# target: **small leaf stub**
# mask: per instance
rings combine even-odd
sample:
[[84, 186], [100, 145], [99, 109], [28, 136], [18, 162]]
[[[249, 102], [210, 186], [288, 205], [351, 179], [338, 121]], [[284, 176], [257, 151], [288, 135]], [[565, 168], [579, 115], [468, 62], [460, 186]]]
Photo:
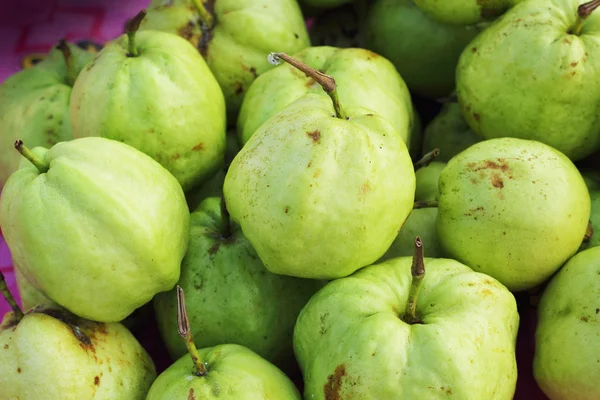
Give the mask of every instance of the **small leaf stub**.
[[276, 53], [273, 52], [268, 55], [268, 60], [270, 64], [274, 65], [278, 65], [282, 62], [281, 61], [277, 53]]

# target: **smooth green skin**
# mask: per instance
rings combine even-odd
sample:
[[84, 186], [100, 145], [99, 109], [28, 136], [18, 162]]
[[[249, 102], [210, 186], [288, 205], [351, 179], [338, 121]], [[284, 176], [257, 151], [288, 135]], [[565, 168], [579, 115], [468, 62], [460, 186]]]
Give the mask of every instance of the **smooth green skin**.
[[231, 217], [240, 224], [244, 233], [269, 271], [276, 273], [307, 278], [326, 279], [343, 277], [375, 261], [384, 254], [413, 207], [415, 188], [415, 178], [413, 166], [405, 144], [388, 121], [366, 109], [345, 108], [350, 120], [336, 118], [331, 101], [326, 94], [309, 94], [297, 100], [262, 126], [250, 139], [234, 159], [225, 178], [224, 194]]
[[446, 166], [446, 162], [434, 161], [427, 166], [417, 169], [415, 173], [416, 179], [415, 201], [439, 200], [439, 190], [438, 183], [441, 172]]
[[437, 225], [439, 239], [444, 250], [451, 257], [473, 268], [496, 278], [512, 291], [520, 291], [532, 288], [544, 282], [572, 256], [576, 253], [582, 242], [587, 227], [590, 214], [590, 197], [584, 181], [574, 164], [560, 152], [540, 142], [511, 138], [489, 139], [475, 144], [449, 161], [439, 178], [440, 192]]
[[472, 145], [484, 140], [472, 130], [463, 117], [460, 106], [456, 103], [448, 103], [443, 106], [440, 112], [429, 124], [425, 129], [423, 145], [423, 152], [427, 153], [437, 148], [441, 151], [436, 160], [446, 162]]
[[156, 371], [152, 359], [131, 333], [120, 323], [101, 324], [75, 318], [76, 326], [91, 340], [91, 344], [86, 344], [78, 339], [69, 325], [37, 308], [29, 312], [15, 327], [11, 322], [12, 313], [7, 313], [0, 328], [0, 400], [28, 399], [47, 400], [63, 399], [68, 400], [92, 399], [97, 400], [143, 400], [156, 376]]
[[[18, 169], [21, 157], [14, 149], [13, 144], [17, 139], [21, 139], [30, 147], [40, 146], [49, 147], [58, 142], [73, 139], [69, 117], [69, 105], [72, 85], [68, 81], [67, 67], [62, 52], [54, 47], [46, 59], [29, 69], [20, 71], [5, 80], [0, 86], [0, 189], [3, 187], [11, 173]], [[94, 56], [72, 44], [68, 44], [77, 75]]]
[[403, 225], [394, 241], [386, 252], [377, 262], [378, 263], [388, 260], [392, 258], [410, 256], [414, 255], [414, 240], [416, 236], [420, 236], [424, 244], [424, 251], [427, 257], [436, 258], [441, 258], [445, 256], [438, 239], [436, 227], [436, 222], [438, 211], [436, 207], [431, 208], [413, 209]]
[[421, 10], [432, 18], [443, 23], [455, 25], [469, 25], [495, 18], [505, 12], [511, 6], [511, 0], [414, 0], [415, 3]]
[[145, 400], [184, 399], [203, 399], [260, 400], [272, 399], [283, 400], [301, 400], [301, 396], [294, 384], [282, 371], [247, 348], [233, 344], [224, 344], [209, 348], [199, 349], [200, 359], [207, 363], [208, 373], [205, 377], [200, 377], [193, 374], [193, 363], [191, 357], [187, 354], [183, 356], [157, 377], [151, 388]]
[[538, 308], [538, 322], [536, 330], [536, 345], [533, 366], [534, 377], [540, 387], [551, 400], [594, 400], [600, 398], [600, 389], [597, 383], [600, 377], [600, 306], [600, 248], [593, 248], [575, 255], [553, 278], [542, 295]]
[[151, 156], [175, 176], [185, 191], [205, 181], [222, 166], [226, 145], [226, 127], [225, 104], [222, 91], [204, 60], [189, 42], [175, 35], [157, 31], [139, 31], [135, 39], [140, 55], [136, 57], [127, 57], [127, 39], [125, 34], [104, 47], [89, 66], [80, 74], [73, 88], [71, 100], [71, 116], [74, 137], [99, 136], [124, 142]]
[[[204, 200], [196, 211], [191, 214], [191, 224], [189, 249], [182, 263], [179, 284], [186, 294], [186, 302], [191, 329], [196, 345], [203, 348], [225, 343], [239, 344], [248, 348], [267, 360], [278, 365], [293, 359], [292, 340], [293, 328], [300, 310], [323, 284], [319, 281], [301, 279], [270, 273], [265, 267], [237, 224], [231, 223], [231, 236], [224, 236], [227, 222], [223, 219], [220, 208], [220, 197], [211, 197]], [[177, 295], [173, 290], [157, 295], [154, 300], [156, 315], [161, 334], [172, 358], [177, 359], [187, 353], [185, 344], [174, 328], [177, 324]]]
[[57, 307], [56, 303], [49, 299], [33, 285], [27, 280], [19, 268], [14, 268], [15, 278], [21, 300], [21, 307], [25, 310], [29, 310], [38, 305], [46, 305], [52, 307]]
[[[410, 135], [414, 122], [413, 106], [407, 86], [392, 64], [386, 59], [367, 50], [355, 48], [343, 49], [326, 46], [308, 48], [293, 56], [311, 67], [334, 77], [340, 101], [344, 108], [359, 107], [366, 107], [390, 121], [394, 128], [407, 144], [410, 140]], [[241, 108], [237, 127], [241, 143], [245, 144], [261, 125], [284, 109], [294, 101], [307, 94], [323, 94], [323, 89], [319, 84], [294, 67], [285, 62], [270, 71], [260, 76], [252, 85]]]
[[9, 179], [0, 197], [0, 225], [14, 261], [29, 281], [46, 296], [75, 314], [88, 319], [104, 322], [121, 321], [135, 310], [149, 301], [157, 293], [171, 289], [179, 279], [181, 261], [186, 251], [189, 235], [189, 214], [182, 189], [171, 174], [148, 156], [132, 147], [116, 141], [96, 137], [71, 140], [54, 145], [50, 150], [42, 149], [44, 162], [51, 167], [43, 175], [31, 164], [16, 171]]
[[484, 27], [480, 26], [452, 26], [435, 21], [426, 15], [410, 0], [377, 0], [370, 9], [367, 21], [366, 46], [392, 62], [412, 92], [428, 98], [437, 98], [446, 96], [455, 88], [455, 69], [462, 51]]
[[411, 279], [412, 257], [402, 257], [362, 269], [351, 276], [330, 282], [311, 299], [298, 318], [294, 334], [294, 349], [303, 373], [305, 386], [304, 399], [349, 399], [357, 400], [406, 399], [432, 399], [509, 400], [513, 398], [517, 377], [515, 346], [519, 320], [514, 296], [496, 280], [486, 275], [475, 272], [454, 260], [425, 258], [425, 275], [417, 301], [417, 314], [423, 324], [408, 325], [401, 318], [406, 306]]
[[[268, 62], [267, 55], [272, 51], [295, 53], [309, 46], [310, 42], [304, 19], [296, 0], [215, 0], [213, 13], [216, 23], [211, 33], [211, 39], [206, 49], [200, 49], [214, 75], [221, 87], [225, 97], [229, 121], [234, 124], [246, 92], [256, 77], [274, 67]], [[164, 19], [170, 18], [168, 29], [162, 20], [163, 16], [154, 16], [142, 27], [146, 29], [160, 29], [169, 32], [187, 35], [189, 28], [185, 29], [191, 21], [195, 25], [194, 30], [198, 29], [198, 14], [190, 9], [191, 1], [176, 1], [172, 7], [185, 8], [184, 12], [170, 13], [167, 7], [149, 13], [163, 13], [167, 9]], [[193, 32], [192, 41], [198, 40]]]
[[600, 120], [596, 118], [600, 104], [600, 71], [593, 67], [600, 62], [600, 12], [595, 12], [585, 21], [581, 37], [566, 33], [576, 21], [578, 6], [585, 1], [577, 0], [534, 0], [521, 3], [513, 7], [473, 41], [461, 56], [457, 70], [457, 94], [465, 119], [474, 131], [485, 138], [514, 137], [541, 141], [562, 152], [574, 161], [581, 159], [600, 148]]

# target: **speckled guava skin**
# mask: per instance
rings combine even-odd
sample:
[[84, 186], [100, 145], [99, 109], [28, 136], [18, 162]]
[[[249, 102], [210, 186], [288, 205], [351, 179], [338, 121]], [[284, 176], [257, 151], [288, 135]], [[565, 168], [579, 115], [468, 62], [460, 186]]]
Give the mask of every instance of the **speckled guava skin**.
[[600, 148], [600, 121], [597, 117], [600, 106], [600, 70], [594, 67], [600, 62], [600, 12], [594, 11], [585, 21], [580, 35], [570, 34], [569, 30], [576, 22], [578, 6], [585, 2], [580, 0], [533, 0], [522, 2], [514, 6], [471, 42], [462, 54], [457, 69], [457, 95], [465, 119], [472, 129], [485, 138], [512, 137], [541, 141], [559, 150], [574, 161], [584, 158]]
[[134, 38], [139, 55], [129, 56], [127, 35], [123, 35], [103, 48], [89, 65], [80, 74], [73, 88], [71, 99], [70, 112], [74, 137], [99, 136], [124, 142], [151, 156], [174, 175], [186, 192], [211, 177], [222, 166], [226, 145], [226, 117], [224, 97], [218, 83], [204, 60], [189, 42], [175, 35], [157, 31], [139, 31]]
[[[340, 100], [344, 107], [353, 107], [358, 106], [367, 108], [389, 120], [403, 140], [408, 145], [415, 118], [410, 94], [406, 85], [392, 63], [386, 59], [368, 50], [355, 48], [343, 49], [327, 46], [308, 48], [292, 56], [297, 59], [318, 70], [333, 77], [336, 82]], [[287, 63], [283, 63], [272, 70], [258, 77], [249, 90], [241, 109], [237, 127], [241, 143], [246, 143], [261, 125], [297, 99], [309, 93], [322, 94], [323, 89], [317, 82]]]
[[318, 400], [341, 399], [366, 400], [399, 399], [431, 399], [512, 400], [517, 378], [515, 347], [519, 321], [515, 298], [502, 284], [487, 275], [475, 272], [455, 260], [425, 258], [425, 276], [418, 295], [416, 310], [421, 324], [407, 324], [402, 318], [406, 307], [411, 280], [412, 257], [401, 257], [362, 269], [351, 276], [332, 281], [312, 297], [299, 316], [294, 333], [295, 353], [303, 373], [305, 387], [304, 398]]
[[431, 17], [443, 23], [458, 25], [470, 25], [482, 21], [492, 19], [500, 15], [509, 8], [511, 4], [511, 0], [414, 0], [416, 5]]
[[207, 400], [225, 398], [233, 400], [263, 400], [267, 399], [280, 400], [301, 400], [301, 396], [293, 382], [279, 369], [250, 350], [242, 346], [231, 344], [225, 344], [199, 350], [200, 359], [207, 364], [208, 374], [202, 378], [193, 374], [193, 363], [189, 354], [184, 355], [157, 377], [151, 388], [145, 400], [182, 399], [203, 399]]
[[237, 222], [265, 265], [271, 272], [306, 278], [327, 279], [345, 276], [377, 260], [388, 248], [413, 207], [415, 188], [414, 169], [406, 146], [391, 124], [384, 118], [366, 109], [345, 107], [349, 120], [336, 118], [330, 98], [323, 93], [303, 96], [260, 127], [240, 151], [231, 164], [225, 179], [224, 194], [231, 217]]
[[548, 397], [553, 400], [594, 400], [600, 398], [600, 389], [597, 383], [600, 379], [600, 302], [600, 247], [594, 247], [578, 254], [569, 260], [553, 278], [543, 293], [538, 308], [538, 324], [536, 330], [536, 344], [533, 368], [535, 380]]
[[495, 277], [512, 291], [524, 290], [537, 286], [546, 280], [577, 252], [584, 238], [590, 214], [590, 197], [583, 178], [573, 163], [564, 155], [551, 147], [536, 141], [512, 138], [489, 139], [473, 145], [449, 161], [439, 177], [440, 192], [437, 224], [439, 241], [449, 256], [469, 266], [475, 270]]

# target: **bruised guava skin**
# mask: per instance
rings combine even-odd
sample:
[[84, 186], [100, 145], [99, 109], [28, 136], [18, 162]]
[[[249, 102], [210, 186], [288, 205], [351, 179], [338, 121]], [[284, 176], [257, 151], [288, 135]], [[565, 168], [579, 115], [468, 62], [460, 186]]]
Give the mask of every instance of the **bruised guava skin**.
[[597, 9], [585, 20], [581, 34], [577, 35], [569, 33], [577, 19], [580, 0], [534, 0], [523, 2], [514, 6], [471, 42], [462, 54], [457, 69], [457, 95], [464, 117], [473, 130], [486, 139], [502, 137], [512, 137], [540, 141], [557, 149], [575, 162], [600, 149], [600, 121], [597, 117], [600, 106], [600, 70], [593, 67], [600, 62], [600, 13]]
[[156, 371], [152, 360], [146, 351], [129, 331], [120, 323], [98, 323], [79, 318], [63, 310], [44, 306], [32, 308], [19, 322], [14, 320], [12, 312], [5, 315], [0, 331], [0, 399], [54, 399], [77, 400], [94, 398], [100, 400], [144, 400], [147, 392], [156, 377]]
[[202, 54], [224, 93], [229, 123], [234, 124], [244, 97], [250, 85], [259, 75], [273, 67], [268, 61], [266, 55], [273, 51], [279, 51], [293, 54], [311, 45], [304, 20], [296, 0], [213, 0], [203, 1], [207, 10], [214, 17], [214, 25], [211, 29], [203, 28], [197, 10], [191, 0], [175, 0], [170, 6], [164, 1], [154, 1], [149, 8], [147, 20], [142, 22], [142, 29], [156, 29], [180, 35], [190, 41]]
[[0, 200], [0, 223], [5, 239], [15, 263], [29, 282], [47, 297], [80, 317], [102, 322], [120, 321], [151, 300], [155, 294], [173, 288], [180, 276], [180, 264], [186, 251], [189, 238], [189, 213], [183, 191], [174, 177], [150, 157], [130, 146], [120, 142], [98, 137], [89, 137], [58, 143], [49, 149], [35, 148], [35, 152], [49, 169], [43, 174], [31, 163], [26, 163], [10, 177], [2, 192]]
[[[297, 59], [335, 79], [340, 101], [345, 107], [364, 107], [389, 120], [400, 137], [408, 144], [415, 119], [411, 98], [407, 86], [390, 61], [368, 50], [355, 48], [343, 49], [327, 46], [308, 48], [292, 56]], [[316, 81], [286, 62], [259, 76], [250, 88], [242, 106], [238, 120], [238, 132], [241, 143], [246, 143], [262, 124], [281, 111], [297, 99], [307, 94], [322, 94], [323, 89]]]
[[578, 254], [571, 258], [552, 279], [542, 295], [538, 308], [538, 324], [536, 330], [536, 347], [533, 365], [534, 377], [539, 386], [551, 400], [594, 400], [600, 398], [600, 389], [597, 384], [600, 377], [600, 340], [600, 248], [595, 247]]
[[401, 257], [361, 269], [351, 276], [332, 281], [312, 297], [299, 316], [294, 333], [294, 350], [304, 377], [304, 399], [353, 399], [370, 400], [393, 399], [435, 399], [512, 400], [515, 391], [517, 376], [515, 348], [519, 317], [514, 296], [496, 280], [484, 274], [476, 272], [454, 260], [425, 258], [425, 275], [417, 297], [416, 314], [421, 323], [409, 324], [403, 321], [411, 282], [412, 257]]
[[345, 107], [348, 119], [336, 117], [331, 100], [325, 93], [304, 95], [261, 126], [244, 146], [232, 162], [225, 179], [224, 194], [231, 217], [237, 222], [265, 265], [271, 272], [306, 278], [327, 279], [345, 276], [375, 261], [384, 254], [413, 207], [415, 188], [414, 168], [405, 144], [389, 121], [365, 108]]
[[512, 0], [445, 0], [441, 1], [433, 0], [414, 0], [416, 5], [428, 15], [434, 19], [446, 24], [459, 25], [469, 25], [497, 17], [507, 10], [512, 4]]
[[[234, 343], [245, 346], [267, 360], [282, 367], [293, 360], [292, 340], [293, 328], [300, 310], [317, 290], [323, 286], [322, 282], [310, 279], [303, 279], [273, 274], [267, 270], [237, 224], [228, 221], [221, 211], [220, 197], [208, 197], [191, 215], [190, 239], [187, 253], [182, 262], [180, 279], [177, 284], [185, 291], [192, 336], [196, 345], [201, 348], [214, 346], [223, 343]], [[187, 353], [186, 345], [173, 327], [177, 325], [177, 298], [175, 289], [155, 296], [154, 305], [161, 334], [173, 359], [177, 359]]]
[[193, 374], [194, 366], [192, 359], [189, 354], [185, 354], [163, 372], [159, 376], [151, 387], [146, 400], [181, 399], [222, 399], [241, 400], [254, 399], [301, 400], [302, 398], [294, 383], [279, 369], [252, 351], [242, 346], [234, 344], [224, 344], [198, 350], [200, 358], [207, 366], [208, 373], [204, 376], [197, 376]]
[[55, 46], [44, 60], [32, 67], [18, 72], [6, 79], [0, 86], [0, 189], [3, 187], [10, 174], [18, 169], [21, 157], [14, 149], [13, 144], [17, 139], [21, 139], [31, 147], [40, 146], [49, 147], [61, 141], [73, 139], [69, 114], [69, 107], [72, 85], [70, 79], [75, 78], [84, 67], [93, 57], [92, 53], [87, 52], [72, 44], [66, 42], [71, 54], [71, 60], [74, 74], [71, 78], [63, 53]]
[[437, 224], [438, 236], [444, 250], [451, 257], [469, 266], [475, 270], [493, 276], [512, 291], [526, 290], [544, 282], [578, 251], [585, 234], [590, 214], [590, 197], [583, 178], [573, 163], [562, 153], [540, 142], [513, 138], [489, 139], [475, 144], [449, 161], [439, 178], [440, 193]]
[[75, 137], [99, 136], [124, 142], [151, 156], [174, 175], [186, 192], [209, 178], [222, 166], [226, 147], [226, 117], [224, 97], [220, 87], [204, 60], [189, 42], [175, 35], [157, 31], [139, 31], [135, 36], [136, 49], [140, 53], [136, 56], [129, 55], [127, 35], [123, 35], [105, 46], [81, 73], [74, 86], [71, 98], [70, 113]]

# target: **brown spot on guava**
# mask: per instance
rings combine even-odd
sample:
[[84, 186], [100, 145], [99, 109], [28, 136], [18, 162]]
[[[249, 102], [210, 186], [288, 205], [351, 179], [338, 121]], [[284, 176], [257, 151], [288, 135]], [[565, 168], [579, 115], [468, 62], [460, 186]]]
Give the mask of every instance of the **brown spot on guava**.
[[334, 373], [328, 376], [328, 380], [324, 387], [325, 400], [343, 400], [340, 394], [342, 382], [343, 377], [346, 375], [346, 369], [344, 364], [340, 364], [335, 370]]
[[237, 82], [234, 84], [235, 88], [235, 93], [236, 95], [240, 95], [244, 92], [244, 88], [242, 83], [241, 82]]
[[308, 132], [307, 131], [307, 136], [308, 136], [312, 139], [314, 143], [320, 143], [320, 141], [321, 135], [319, 130], [314, 130], [316, 131]]
[[473, 113], [473, 117], [476, 121], [480, 121], [480, 115], [477, 113]]
[[472, 47], [471, 49], [472, 53], [476, 53], [477, 52], [477, 48], [476, 47]]
[[195, 393], [193, 388], [190, 388], [189, 391], [188, 396], [188, 400], [196, 400]]
[[99, 376], [95, 376], [94, 379], [94, 385], [99, 386], [100, 380]]
[[180, 154], [178, 153], [177, 153], [173, 155], [172, 158], [174, 160], [176, 160], [180, 158]]
[[503, 181], [499, 173], [492, 173], [490, 176], [490, 180], [492, 184], [495, 188], [503, 188], [504, 186]]
[[177, 34], [181, 37], [187, 40], [193, 44], [195, 46], [197, 46], [199, 42], [200, 36], [199, 34], [195, 34], [194, 31], [195, 25], [193, 21], [189, 21], [187, 24], [177, 30]]
[[578, 62], [573, 62], [569, 65], [571, 65], [571, 67], [576, 67], [578, 64]]
[[252, 74], [254, 78], [257, 78], [258, 76], [257, 71], [255, 67], [251, 67], [249, 70], [251, 74]]
[[17, 369], [18, 374], [19, 373], [23, 372], [22, 371], [22, 370], [19, 366]]
[[287, 214], [289, 211], [289, 207], [285, 207], [284, 212]]
[[308, 166], [307, 164], [307, 168], [310, 168], [312, 165], [312, 161], [309, 161]]
[[596, 308], [595, 312], [597, 313], [595, 314], [600, 314], [600, 308]]
[[204, 142], [203, 144], [202, 142], [198, 144], [192, 148], [192, 151], [200, 151], [204, 149]]
[[320, 168], [319, 170], [318, 168], [313, 175], [313, 179], [314, 177], [315, 179], [319, 177], [321, 172]]
[[[300, 36], [296, 33], [294, 33], [294, 36], [297, 40], [299, 37]], [[267, 8], [266, 4], [264, 7], [265, 8]]]
[[361, 195], [365, 195], [370, 192], [371, 189], [369, 184], [367, 181], [360, 186], [359, 191]]
[[587, 322], [585, 323], [589, 322], [589, 318], [588, 316], [584, 316], [580, 318], [582, 322]]
[[215, 242], [208, 251], [210, 255], [214, 255], [219, 249], [221, 244], [220, 242]]
[[8, 349], [9, 347], [8, 343], [7, 345], [6, 343], [3, 347], [4, 349]]

